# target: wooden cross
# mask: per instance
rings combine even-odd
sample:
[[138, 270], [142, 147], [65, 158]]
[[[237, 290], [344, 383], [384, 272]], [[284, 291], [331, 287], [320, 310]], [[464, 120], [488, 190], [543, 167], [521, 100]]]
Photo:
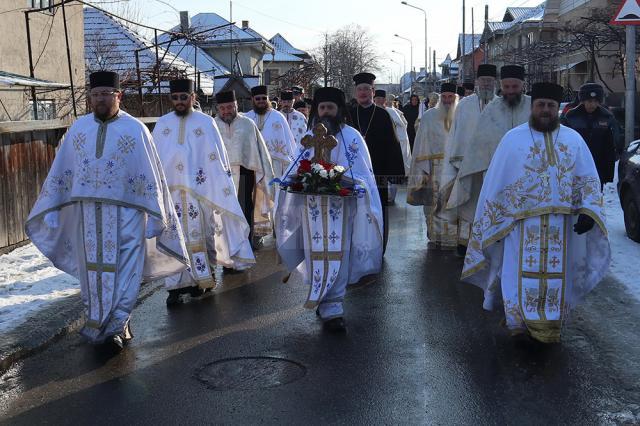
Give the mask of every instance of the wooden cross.
[[337, 146], [338, 142], [336, 138], [331, 135], [327, 135], [328, 132], [326, 127], [321, 123], [317, 123], [313, 129], [313, 136], [307, 135], [301, 139], [301, 145], [306, 149], [313, 148], [314, 150], [314, 156], [311, 161], [315, 163], [321, 161], [330, 162], [330, 156], [331, 150]]

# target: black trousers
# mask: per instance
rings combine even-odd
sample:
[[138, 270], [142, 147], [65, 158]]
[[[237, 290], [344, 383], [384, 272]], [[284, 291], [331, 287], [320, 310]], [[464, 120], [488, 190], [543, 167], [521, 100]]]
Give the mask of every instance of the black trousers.
[[383, 186], [378, 186], [378, 190], [381, 201], [382, 208], [383, 226], [383, 256], [386, 251], [386, 248], [388, 240], [389, 229], [388, 220], [388, 210], [389, 206], [388, 195], [388, 185]]
[[254, 222], [254, 212], [255, 206], [254, 201], [255, 175], [254, 171], [245, 168], [240, 165], [240, 173], [238, 195], [239, 203], [250, 228], [249, 241], [253, 246]]

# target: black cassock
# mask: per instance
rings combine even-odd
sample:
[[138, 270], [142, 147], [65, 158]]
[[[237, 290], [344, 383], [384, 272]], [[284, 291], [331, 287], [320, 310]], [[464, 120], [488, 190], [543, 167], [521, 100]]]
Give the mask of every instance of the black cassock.
[[400, 145], [397, 139], [391, 118], [386, 110], [375, 105], [365, 108], [358, 105], [350, 110], [351, 125], [359, 131], [364, 138], [370, 154], [382, 206], [383, 214], [383, 249], [385, 251], [388, 238], [388, 183], [400, 183], [405, 175], [403, 157]]

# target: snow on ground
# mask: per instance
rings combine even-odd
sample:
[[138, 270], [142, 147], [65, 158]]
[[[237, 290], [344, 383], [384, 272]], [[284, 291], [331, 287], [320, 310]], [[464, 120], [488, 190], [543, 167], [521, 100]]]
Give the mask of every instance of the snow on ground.
[[605, 205], [606, 225], [608, 230], [612, 253], [612, 258], [610, 270], [611, 274], [622, 283], [640, 300], [640, 243], [635, 242], [627, 237], [624, 224], [623, 212], [620, 203], [615, 183], [608, 183], [604, 189], [604, 199]]
[[49, 260], [42, 255], [32, 243], [0, 257], [0, 335], [14, 328], [27, 320], [30, 315], [65, 297], [79, 293], [80, 287], [76, 279], [54, 267]]

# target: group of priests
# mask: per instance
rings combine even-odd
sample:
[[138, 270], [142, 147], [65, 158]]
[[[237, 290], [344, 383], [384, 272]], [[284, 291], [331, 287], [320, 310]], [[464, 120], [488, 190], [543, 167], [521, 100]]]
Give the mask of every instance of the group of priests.
[[[408, 178], [407, 202], [424, 207], [430, 248], [453, 249], [466, 256], [462, 277], [485, 290], [485, 308], [503, 305], [509, 331], [547, 342], [557, 341], [567, 312], [601, 279], [610, 258], [603, 218], [601, 188], [593, 161], [580, 136], [556, 121], [562, 88], [550, 83], [534, 84], [530, 97], [523, 94], [524, 70], [518, 66], [505, 66], [500, 71], [501, 96], [496, 96], [497, 67], [480, 65], [474, 93], [460, 101], [454, 84], [443, 84], [437, 105], [424, 112], [411, 148], [407, 121], [383, 91], [375, 90], [375, 75], [363, 71], [353, 77], [355, 102], [348, 106], [344, 91], [329, 87], [315, 90], [308, 117], [294, 109], [299, 90], [281, 92], [281, 110], [274, 109], [266, 85], [251, 88], [252, 111], [240, 113], [234, 91], [216, 93], [216, 118], [193, 109], [196, 98], [193, 81], [179, 78], [169, 83], [173, 111], [159, 118], [151, 134], [145, 125], [119, 108], [122, 95], [118, 74], [104, 70], [90, 75], [90, 113], [77, 119], [65, 135], [39, 197], [25, 225], [28, 236], [55, 266], [79, 279], [87, 321], [81, 332], [90, 342], [107, 351], [119, 352], [133, 336], [129, 320], [142, 282], [164, 278], [168, 307], [180, 303], [184, 296], [199, 297], [216, 287], [215, 266], [230, 274], [245, 270], [256, 264], [254, 253], [266, 235], [276, 235], [276, 246], [286, 245], [294, 223], [278, 185], [313, 155], [313, 146], [305, 142], [320, 123], [337, 144], [330, 154], [331, 162], [344, 168], [357, 187], [350, 248], [351, 258], [315, 310], [329, 332], [345, 332], [343, 303], [347, 286], [380, 271], [389, 233], [389, 213], [397, 186]], [[286, 264], [293, 271], [302, 268]]]

